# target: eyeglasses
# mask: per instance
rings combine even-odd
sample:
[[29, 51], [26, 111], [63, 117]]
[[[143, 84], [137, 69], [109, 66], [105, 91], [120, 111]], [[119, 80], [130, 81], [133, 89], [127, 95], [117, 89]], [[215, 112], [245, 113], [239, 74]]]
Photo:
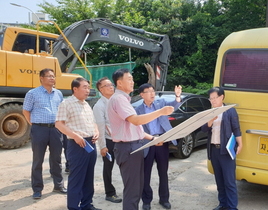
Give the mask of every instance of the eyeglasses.
[[49, 76], [42, 76], [44, 77], [51, 78], [55, 78], [55, 76], [51, 75], [47, 75]]
[[108, 87], [114, 87], [114, 84], [107, 84], [105, 85], [104, 85], [101, 87], [99, 88]]
[[209, 101], [217, 100], [216, 99], [220, 97], [218, 96], [219, 97], [208, 98]]
[[146, 91], [142, 93], [155, 93], [155, 91], [153, 90], [151, 91]]

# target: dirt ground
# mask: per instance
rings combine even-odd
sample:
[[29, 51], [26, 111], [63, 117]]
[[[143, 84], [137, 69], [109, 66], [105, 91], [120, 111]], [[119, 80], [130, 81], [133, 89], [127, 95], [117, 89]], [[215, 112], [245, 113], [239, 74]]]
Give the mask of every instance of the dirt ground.
[[[13, 150], [6, 150], [0, 149], [0, 209], [11, 210], [61, 210], [66, 209], [66, 195], [57, 194], [52, 192], [53, 186], [53, 182], [49, 174], [48, 157], [48, 151], [43, 166], [43, 175], [45, 187], [42, 193], [43, 195], [40, 200], [33, 200], [30, 180], [31, 162], [31, 147], [29, 142], [27, 145], [21, 148]], [[206, 150], [204, 146], [194, 151], [190, 158], [183, 160], [170, 156], [169, 173], [170, 202], [173, 210], [209, 210], [218, 205], [217, 198], [216, 188], [213, 175], [208, 172], [206, 166]], [[239, 205], [239, 210], [264, 210], [268, 209], [268, 186], [257, 185], [238, 181]], [[95, 206], [104, 210], [118, 210], [122, 209], [122, 205], [109, 202], [105, 200], [104, 190], [102, 178], [102, 160], [99, 153], [95, 169], [95, 192], [93, 201]], [[154, 166], [151, 184], [154, 192], [154, 199], [151, 205], [153, 210], [159, 210], [163, 209], [158, 203], [158, 196], [157, 194], [158, 180], [157, 172]], [[113, 182], [117, 189], [117, 193], [121, 198], [123, 187], [117, 164], [115, 165], [113, 175]], [[65, 184], [67, 187], [67, 180], [68, 174], [64, 173]], [[64, 155], [62, 155], [63, 164], [65, 162]], [[141, 208], [142, 202], [139, 203]]]

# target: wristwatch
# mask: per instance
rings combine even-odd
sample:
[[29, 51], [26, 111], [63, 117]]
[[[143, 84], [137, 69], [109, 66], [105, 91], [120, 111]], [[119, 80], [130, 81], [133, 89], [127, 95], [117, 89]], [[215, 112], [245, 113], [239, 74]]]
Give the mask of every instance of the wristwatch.
[[155, 137], [153, 136], [151, 140], [151, 141], [154, 140]]

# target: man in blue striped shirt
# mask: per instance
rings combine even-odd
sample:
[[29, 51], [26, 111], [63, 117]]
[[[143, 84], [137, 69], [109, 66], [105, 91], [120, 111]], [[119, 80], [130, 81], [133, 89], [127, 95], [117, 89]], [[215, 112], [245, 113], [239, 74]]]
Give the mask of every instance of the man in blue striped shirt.
[[25, 97], [23, 108], [23, 113], [28, 123], [32, 125], [31, 130], [31, 137], [33, 156], [31, 176], [31, 180], [33, 192], [33, 198], [37, 199], [41, 198], [44, 185], [43, 183], [42, 170], [42, 166], [46, 150], [48, 145], [50, 153], [49, 156], [50, 172], [53, 178], [54, 186], [53, 192], [66, 193], [68, 192], [64, 186], [62, 174], [61, 159], [63, 135], [60, 131], [55, 128], [55, 121], [58, 108], [59, 105], [63, 99], [63, 96], [61, 92], [53, 87], [55, 84], [54, 70], [46, 68], [40, 71], [40, 78], [41, 86], [28, 91]]

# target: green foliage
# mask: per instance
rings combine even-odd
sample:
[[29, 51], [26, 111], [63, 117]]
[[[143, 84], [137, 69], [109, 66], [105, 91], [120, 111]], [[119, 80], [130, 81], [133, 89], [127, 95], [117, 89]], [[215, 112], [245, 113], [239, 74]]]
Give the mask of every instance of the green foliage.
[[[99, 0], [57, 0], [58, 6], [45, 2], [41, 4], [42, 12], [49, 14], [54, 21], [63, 29], [73, 23], [84, 19], [88, 19], [100, 17], [109, 19], [113, 22], [138, 28], [142, 28], [146, 31], [169, 35], [172, 48], [172, 52], [167, 79], [166, 90], [171, 90], [178, 84], [183, 85], [184, 89], [190, 92], [199, 93], [204, 93], [212, 86], [214, 71], [218, 49], [224, 38], [232, 32], [236, 31], [265, 26], [266, 10], [266, 0], [207, 0], [205, 1], [197, 0], [109, 0], [105, 1]], [[90, 65], [115, 63], [129, 61], [129, 54], [128, 49], [122, 47], [104, 43], [92, 43], [85, 47], [89, 52], [87, 61]], [[149, 62], [150, 57], [147, 51], [131, 50], [131, 57], [137, 64], [134, 70], [134, 76], [136, 87], [148, 80], [146, 71], [142, 63]], [[51, 25], [42, 25], [41, 30], [58, 33]], [[157, 37], [150, 37], [154, 39]]]
[[186, 86], [184, 87], [183, 85], [183, 92], [192, 93], [202, 95], [208, 96], [207, 92], [208, 92], [209, 89], [211, 89], [213, 84], [212, 83], [208, 83], [204, 82], [205, 83], [197, 83], [195, 87], [191, 86]]

